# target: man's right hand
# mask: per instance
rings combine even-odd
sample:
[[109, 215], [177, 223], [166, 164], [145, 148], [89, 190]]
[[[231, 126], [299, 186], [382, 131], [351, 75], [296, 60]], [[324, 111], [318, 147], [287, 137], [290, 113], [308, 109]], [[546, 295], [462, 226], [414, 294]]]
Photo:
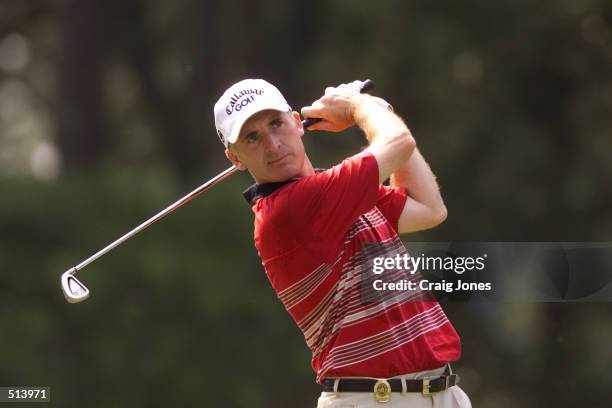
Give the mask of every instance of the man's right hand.
[[320, 130], [334, 132], [339, 132], [355, 124], [355, 110], [361, 104], [368, 103], [372, 103], [372, 97], [366, 94], [362, 94], [358, 91], [364, 83], [361, 81], [355, 81], [348, 84], [342, 84], [336, 87], [330, 87], [326, 88], [325, 93], [322, 97], [313, 102], [311, 106], [303, 107], [300, 111], [305, 118], [317, 118], [322, 120], [310, 126], [308, 130]]
[[320, 130], [338, 132], [356, 124], [363, 130], [370, 145], [367, 149], [373, 154], [377, 161], [379, 169], [379, 179], [381, 183], [386, 179], [397, 169], [406, 163], [414, 151], [416, 144], [409, 130], [400, 118], [392, 112], [388, 103], [382, 99], [359, 93], [362, 84], [361, 80], [346, 84], [342, 84], [337, 87], [328, 87], [325, 91], [325, 95], [316, 101], [310, 106], [302, 108], [301, 113], [305, 118], [320, 118], [321, 120], [308, 128], [312, 130]]

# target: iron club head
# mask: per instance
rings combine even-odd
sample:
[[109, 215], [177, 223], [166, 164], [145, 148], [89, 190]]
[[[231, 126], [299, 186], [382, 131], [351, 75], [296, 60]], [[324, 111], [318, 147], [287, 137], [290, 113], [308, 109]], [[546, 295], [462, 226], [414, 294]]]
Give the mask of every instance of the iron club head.
[[69, 303], [78, 303], [87, 299], [90, 293], [89, 290], [73, 275], [77, 272], [77, 268], [72, 268], [61, 275], [61, 284], [64, 295], [66, 299]]

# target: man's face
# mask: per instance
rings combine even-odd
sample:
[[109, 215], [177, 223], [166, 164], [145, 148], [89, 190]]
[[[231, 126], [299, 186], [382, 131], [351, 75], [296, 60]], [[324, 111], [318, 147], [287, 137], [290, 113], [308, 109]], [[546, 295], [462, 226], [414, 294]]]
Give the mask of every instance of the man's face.
[[226, 151], [226, 156], [241, 170], [248, 169], [258, 183], [284, 181], [295, 177], [299, 177], [309, 174], [310, 164], [306, 159], [304, 147], [301, 137], [305, 134], [299, 116], [296, 112], [290, 113], [271, 110], [264, 110], [250, 117], [243, 126], [237, 142], [230, 145]]

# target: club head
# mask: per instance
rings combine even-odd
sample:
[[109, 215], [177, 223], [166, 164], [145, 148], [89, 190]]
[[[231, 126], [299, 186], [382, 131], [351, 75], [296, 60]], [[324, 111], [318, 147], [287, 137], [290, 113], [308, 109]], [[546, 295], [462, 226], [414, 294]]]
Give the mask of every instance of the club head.
[[61, 275], [61, 284], [64, 295], [66, 299], [69, 303], [78, 303], [83, 301], [88, 298], [90, 291], [73, 275], [77, 272], [76, 268], [72, 268]]

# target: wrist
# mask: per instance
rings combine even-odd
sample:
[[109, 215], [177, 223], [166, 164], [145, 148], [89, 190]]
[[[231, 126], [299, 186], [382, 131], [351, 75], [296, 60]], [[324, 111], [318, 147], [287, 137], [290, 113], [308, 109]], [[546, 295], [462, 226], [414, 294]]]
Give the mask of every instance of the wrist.
[[354, 121], [356, 125], [363, 129], [369, 117], [373, 114], [383, 111], [392, 111], [392, 107], [391, 109], [387, 108], [391, 106], [391, 105], [385, 102], [386, 105], [382, 104], [369, 95], [365, 94], [361, 94], [356, 100], [352, 108], [352, 114]]

